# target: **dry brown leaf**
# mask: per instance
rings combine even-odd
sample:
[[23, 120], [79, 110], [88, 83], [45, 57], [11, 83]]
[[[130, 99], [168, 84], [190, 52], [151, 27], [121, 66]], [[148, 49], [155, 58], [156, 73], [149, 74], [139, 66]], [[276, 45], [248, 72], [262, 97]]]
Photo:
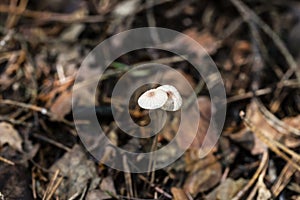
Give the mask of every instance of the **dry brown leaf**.
[[[16, 199], [14, 200], [20, 199], [25, 200], [34, 199], [32, 196], [32, 192], [30, 186], [29, 188], [31, 178], [27, 168], [22, 165], [7, 166], [6, 164], [2, 164], [2, 162], [0, 162], [0, 179], [1, 187], [0, 196], [0, 200], [9, 200]], [[1, 198], [1, 193], [2, 193], [5, 198]]]
[[[300, 142], [299, 137], [293, 137], [292, 135], [291, 135], [284, 136], [284, 140], [283, 138], [284, 144], [285, 144], [289, 147], [293, 148], [298, 147], [300, 146]], [[283, 119], [282, 121], [287, 125], [295, 128], [299, 130], [300, 130], [300, 115], [293, 117], [288, 117]]]
[[193, 196], [196, 196], [198, 193], [206, 191], [212, 188], [219, 183], [220, 180], [222, 175], [222, 169], [221, 165], [213, 154], [209, 154], [208, 156], [203, 159], [200, 160], [196, 163], [190, 165], [186, 170], [190, 171], [186, 180], [183, 187], [185, 191], [189, 193]]
[[66, 177], [59, 186], [56, 193], [60, 198], [64, 199], [68, 199], [78, 192], [82, 192], [87, 185], [90, 180], [91, 182], [90, 189], [94, 189], [98, 183], [100, 179], [97, 175], [96, 169], [93, 161], [89, 160], [86, 155], [82, 149], [79, 145], [75, 145], [70, 152], [65, 153], [63, 157], [53, 164], [50, 168], [51, 171], [54, 172], [59, 169], [61, 175]]
[[[274, 129], [269, 125], [268, 124], [261, 113], [258, 108], [258, 106], [253, 100], [248, 107], [247, 110], [247, 116], [251, 121], [255, 127], [256, 127], [260, 130], [264, 130], [264, 132], [269, 133], [267, 134], [272, 137], [269, 138], [274, 138], [276, 135], [276, 133]], [[266, 145], [257, 137], [253, 133], [254, 145], [252, 149], [251, 148], [251, 153], [254, 155], [260, 154], [264, 152], [266, 149]], [[245, 129], [246, 132], [249, 132], [247, 131], [249, 130]]]
[[104, 192], [99, 189], [95, 189], [97, 190], [93, 190], [89, 191], [86, 197], [86, 200], [103, 200], [107, 199], [108, 200], [113, 198], [105, 192]]
[[232, 58], [233, 62], [236, 66], [240, 66], [246, 64], [248, 60], [247, 59], [247, 58], [251, 52], [251, 44], [247, 41], [241, 40], [243, 41], [239, 41], [235, 42], [235, 43], [232, 49]]
[[174, 200], [189, 200], [189, 199], [184, 191], [185, 190], [183, 190], [180, 188], [172, 187], [171, 190], [173, 197]]
[[284, 122], [288, 125], [300, 130], [300, 115], [298, 115], [294, 117], [288, 117], [283, 119]]
[[206, 147], [201, 147], [204, 148], [210, 148], [213, 144], [214, 146], [214, 141], [216, 141], [217, 133], [215, 129], [210, 129], [210, 132], [207, 132], [210, 124], [210, 119], [212, 115], [212, 110], [213, 108], [211, 102], [209, 98], [204, 96], [200, 96], [199, 98], [198, 96], [198, 103], [200, 115], [200, 119], [198, 128], [197, 135], [193, 142], [191, 146], [191, 148], [197, 149], [202, 146], [203, 141], [206, 135], [208, 139], [208, 143], [206, 143]]
[[54, 116], [56, 120], [62, 119], [64, 118], [66, 114], [68, 114], [71, 110], [72, 102], [72, 98], [71, 100], [72, 95], [71, 91], [67, 91], [69, 90], [62, 92], [60, 96], [56, 99], [50, 109], [50, 111], [56, 116]]
[[102, 191], [107, 192], [112, 195], [116, 195], [116, 191], [113, 180], [111, 176], [109, 176], [105, 178], [101, 181], [100, 188]]
[[105, 178], [101, 181], [100, 188], [101, 189], [92, 190], [88, 192], [86, 199], [89, 200], [102, 199], [100, 200], [108, 199], [112, 199], [112, 196], [116, 196], [116, 192], [112, 177], [111, 178], [110, 176]]
[[216, 51], [220, 46], [221, 42], [207, 31], [198, 32], [194, 27], [183, 32], [185, 34], [197, 41], [207, 52], [208, 54], [212, 54], [216, 52]]
[[284, 167], [281, 171], [276, 181], [273, 185], [271, 189], [272, 193], [274, 197], [277, 197], [282, 191], [290, 182], [291, 178], [294, 174], [296, 171], [296, 170], [289, 162], [287, 163], [286, 163]]
[[7, 144], [16, 150], [17, 150], [20, 152], [22, 152], [22, 139], [18, 133], [13, 127], [11, 124], [5, 122], [1, 122], [0, 125], [0, 145]]
[[[254, 136], [251, 131], [249, 131], [244, 128], [238, 132], [235, 133], [230, 135], [230, 138], [234, 141], [236, 142], [244, 148], [249, 151], [251, 151], [253, 149], [254, 143]], [[263, 151], [263, 149], [260, 149], [259, 152]], [[265, 148], [263, 147], [265, 146], [261, 145], [259, 146]]]
[[[267, 146], [258, 138], [253, 134], [246, 128], [245, 128], [234, 134], [230, 134], [230, 138], [242, 144], [246, 149], [250, 150], [253, 155], [261, 154], [262, 153], [266, 150]], [[279, 139], [281, 135], [274, 129], [269, 125], [265, 118], [261, 113], [256, 102], [255, 104], [255, 101], [252, 101], [248, 106], [247, 111], [246, 110], [247, 116], [251, 121], [255, 127], [267, 134], [270, 138], [275, 139]]]
[[20, 67], [21, 63], [23, 63], [25, 58], [24, 53], [23, 51], [16, 51], [10, 54], [7, 54], [7, 56], [1, 56], [1, 60], [2, 59], [8, 62], [7, 65], [6, 69], [0, 74], [0, 87], [3, 91], [4, 90], [11, 86], [16, 80], [15, 81], [15, 76], [13, 75]]
[[[211, 102], [209, 98], [204, 96], [200, 96], [198, 100], [199, 111], [192, 109], [191, 108], [189, 112], [191, 116], [197, 116], [200, 112], [200, 117], [197, 134], [193, 142], [190, 147], [190, 149], [196, 150], [203, 149], [201, 150], [208, 149], [214, 145], [214, 141], [216, 141], [217, 134], [215, 130], [211, 128], [209, 133], [208, 131], [207, 133], [210, 122], [211, 114]], [[193, 121], [184, 121], [182, 122], [183, 130], [185, 130], [185, 137], [194, 137], [195, 133], [194, 134], [194, 130], [191, 130], [192, 125], [191, 127], [190, 123], [196, 123]], [[183, 140], [177, 140], [178, 144], [180, 147], [184, 147], [185, 145]], [[202, 146], [203, 141], [206, 135], [208, 136], [208, 141], [205, 145], [207, 146]]]
[[267, 188], [263, 181], [259, 181], [258, 190], [257, 200], [268, 200], [272, 197], [271, 193]]
[[[246, 112], [247, 116], [251, 121], [254, 127], [255, 127], [266, 135], [267, 137], [277, 141], [281, 142], [288, 147], [295, 147], [300, 145], [300, 140], [292, 135], [289, 135], [279, 132], [269, 124], [266, 118], [261, 112], [259, 109], [258, 104], [254, 101], [252, 101], [248, 107]], [[243, 129], [237, 133], [233, 134], [230, 136], [232, 140], [239, 141], [246, 141], [248, 142], [243, 144], [246, 149], [249, 149], [249, 144], [253, 143], [254, 146], [251, 146], [251, 153], [254, 155], [260, 154], [264, 152], [266, 147], [266, 145], [246, 128]], [[298, 118], [297, 117], [295, 118], [290, 118], [284, 119], [284, 121], [289, 123], [293, 126], [292, 124], [297, 123]]]
[[222, 200], [226, 200], [231, 199], [243, 188], [247, 181], [241, 178], [237, 180], [232, 180], [230, 177], [223, 182], [215, 189], [206, 196], [206, 199], [209, 200], [217, 200], [215, 199]]
[[49, 79], [45, 80], [44, 79], [43, 86], [45, 89], [45, 91], [43, 91], [38, 95], [38, 99], [41, 101], [45, 102], [45, 107], [47, 108], [51, 107], [54, 101], [55, 101], [55, 97], [60, 95], [62, 93], [69, 89], [72, 85], [73, 83], [74, 82], [70, 81], [63, 83], [63, 84], [58, 81], [54, 82], [51, 80], [47, 80]]

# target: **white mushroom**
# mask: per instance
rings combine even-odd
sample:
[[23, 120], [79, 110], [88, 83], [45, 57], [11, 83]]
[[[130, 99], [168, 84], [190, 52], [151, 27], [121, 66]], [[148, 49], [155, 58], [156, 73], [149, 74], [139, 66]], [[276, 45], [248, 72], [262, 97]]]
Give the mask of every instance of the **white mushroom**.
[[182, 105], [182, 99], [180, 94], [177, 89], [173, 86], [169, 85], [165, 85], [158, 87], [157, 90], [161, 90], [167, 93], [168, 98], [164, 105], [161, 108], [161, 109], [169, 111], [175, 111], [179, 110]]
[[155, 89], [150, 89], [141, 95], [138, 100], [138, 104], [141, 108], [148, 109], [155, 109], [160, 108], [165, 104], [168, 99], [168, 97], [167, 93], [161, 90]]

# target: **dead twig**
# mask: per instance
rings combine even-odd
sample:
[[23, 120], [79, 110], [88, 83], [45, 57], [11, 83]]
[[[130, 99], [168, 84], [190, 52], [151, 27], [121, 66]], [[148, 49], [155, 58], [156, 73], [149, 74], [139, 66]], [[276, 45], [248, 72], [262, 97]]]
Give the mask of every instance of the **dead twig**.
[[255, 182], [263, 170], [266, 166], [269, 156], [267, 150], [265, 150], [262, 156], [262, 158], [260, 164], [255, 173], [252, 177], [244, 187], [243, 189], [236, 194], [232, 200], [237, 200], [241, 199], [252, 186]]
[[[239, 94], [228, 98], [227, 101], [227, 103], [231, 103], [242, 100], [248, 99], [254, 97], [254, 92], [250, 91], [251, 92], [247, 92], [243, 94]], [[256, 91], [255, 90], [255, 95], [258, 96], [262, 96], [268, 94], [272, 92], [272, 88], [263, 88], [265, 89], [260, 89]]]
[[31, 134], [36, 138], [44, 141], [55, 146], [68, 152], [72, 150], [71, 149], [62, 144], [51, 139], [41, 135], [35, 133]]
[[91, 23], [102, 22], [109, 19], [107, 19], [100, 15], [86, 16], [81, 16], [76, 13], [70, 14], [65, 14], [57, 13], [42, 11], [35, 11], [26, 9], [25, 11], [24, 9], [17, 7], [13, 7], [5, 5], [0, 5], [0, 13], [11, 13], [15, 15], [27, 17], [36, 19], [40, 21], [49, 21], [65, 23], [81, 23], [79, 22]]
[[34, 199], [37, 199], [37, 193], [36, 189], [37, 185], [36, 187], [36, 181], [35, 176], [33, 168], [31, 172], [31, 176], [32, 190], [32, 194]]
[[277, 118], [274, 114], [270, 112], [258, 98], [254, 98], [254, 100], [257, 104], [260, 111], [263, 115], [268, 123], [275, 129], [280, 132], [285, 134], [292, 133], [297, 136], [300, 136], [300, 130], [297, 129], [293, 127], [288, 125], [281, 120]]
[[172, 199], [172, 195], [166, 192], [162, 189], [156, 186], [154, 186], [156, 185], [152, 183], [147, 180], [147, 178], [141, 175], [138, 176], [138, 177], [145, 182], [155, 189], [156, 191], [164, 196], [169, 199]]
[[[0, 100], [0, 104], [10, 105], [19, 107], [27, 109], [38, 112], [49, 117], [53, 119], [55, 119], [55, 115], [46, 109], [47, 108], [37, 106], [32, 104], [29, 104], [21, 102], [11, 100], [7, 99], [3, 99], [5, 100]], [[73, 126], [72, 123], [64, 119], [61, 119], [62, 122], [70, 126]]]
[[59, 176], [59, 170], [56, 170], [56, 171], [49, 184], [46, 190], [46, 192], [45, 192], [42, 200], [50, 200], [60, 184], [62, 182], [63, 178], [61, 175], [61, 177], [57, 177]]
[[285, 75], [282, 80], [286, 80], [291, 76], [294, 71], [295, 73], [299, 82], [300, 82], [300, 71], [298, 67], [297, 63], [281, 39], [265, 22], [261, 20], [259, 16], [240, 0], [230, 0], [232, 3], [238, 10], [242, 16], [244, 20], [248, 23], [252, 23], [253, 22], [259, 26], [272, 40], [286, 60], [287, 63], [291, 70], [286, 74]]
[[281, 171], [280, 175], [279, 176], [276, 181], [271, 188], [272, 193], [275, 198], [277, 197], [290, 181], [290, 180], [292, 176], [296, 171], [296, 169], [292, 166], [290, 162], [288, 162]]
[[0, 161], [1, 161], [7, 164], [11, 165], [15, 165], [15, 163], [14, 162], [7, 159], [1, 156], [0, 157]]
[[8, 117], [0, 116], [0, 121], [6, 121], [12, 124], [17, 125], [21, 125], [29, 127], [32, 127], [32, 124], [24, 122], [25, 121], [18, 120]]
[[267, 169], [269, 159], [269, 155], [265, 161], [265, 164], [263, 168], [261, 173], [260, 173], [256, 183], [250, 194], [248, 195], [247, 200], [250, 200], [255, 199], [255, 196], [260, 186], [261, 187], [263, 183], [264, 186], [263, 180], [265, 176]]
[[[11, 13], [8, 17], [6, 23], [6, 28], [10, 29], [14, 27], [18, 22], [20, 18], [21, 17], [15, 14], [16, 13]], [[21, 0], [18, 6], [16, 7], [19, 9], [21, 13], [26, 9], [28, 2], [28, 0]], [[16, 6], [17, 1], [10, 1], [10, 6], [8, 7], [12, 8]]]
[[[130, 66], [133, 67], [140, 66], [144, 64], [154, 63], [163, 64], [169, 64], [184, 61], [184, 58], [180, 56], [171, 56], [173, 57], [161, 58], [147, 62], [139, 62], [132, 65]], [[99, 80], [99, 75], [94, 75], [96, 76], [93, 76], [88, 79], [74, 85], [73, 90], [79, 90], [89, 85], [94, 82], [98, 82]], [[131, 67], [127, 66], [123, 68], [116, 71], [117, 70], [115, 70], [111, 72], [107, 72], [101, 76], [100, 80], [102, 81], [114, 76], [117, 76], [122, 74], [129, 70], [130, 68]]]
[[[244, 112], [242, 110], [240, 113], [240, 116], [243, 120], [245, 124], [258, 138], [270, 148], [273, 152], [286, 161], [291, 163], [298, 171], [300, 171], [300, 167], [299, 163], [300, 159], [300, 155], [290, 149], [277, 141], [269, 137], [252, 124], [252, 122], [246, 117]], [[289, 155], [294, 159], [289, 158], [288, 155]]]
[[[240, 94], [233, 96], [227, 98], [227, 103], [231, 103], [242, 100], [253, 98], [254, 96], [259, 97], [257, 96], [261, 96], [272, 93], [273, 89], [270, 87], [266, 87], [268, 88], [259, 89], [255, 91], [256, 92], [251, 91], [241, 94]], [[296, 88], [300, 88], [300, 84], [297, 80], [293, 79], [295, 80], [290, 79], [292, 80], [286, 80], [283, 82], [283, 86], [285, 87]]]
[[45, 115], [49, 115], [49, 114], [46, 108], [40, 107], [35, 105], [29, 104], [24, 103], [20, 102], [7, 99], [3, 99], [5, 100], [0, 100], [0, 104], [4, 104], [9, 105], [20, 107], [27, 109], [34, 110], [32, 111], [40, 112], [40, 113]]

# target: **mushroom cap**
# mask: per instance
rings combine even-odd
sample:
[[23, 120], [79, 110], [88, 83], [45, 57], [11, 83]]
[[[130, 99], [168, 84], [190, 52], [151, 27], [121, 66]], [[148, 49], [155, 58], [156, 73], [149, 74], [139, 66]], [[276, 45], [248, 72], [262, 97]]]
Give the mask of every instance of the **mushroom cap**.
[[168, 98], [168, 97], [167, 93], [161, 90], [155, 89], [150, 89], [141, 95], [138, 100], [138, 104], [141, 108], [148, 109], [154, 109], [161, 108], [166, 102]]
[[168, 98], [164, 105], [161, 107], [163, 110], [170, 111], [175, 111], [179, 110], [182, 105], [182, 99], [180, 94], [177, 89], [173, 86], [169, 85], [165, 85], [158, 87], [157, 90], [161, 90], [167, 93]]

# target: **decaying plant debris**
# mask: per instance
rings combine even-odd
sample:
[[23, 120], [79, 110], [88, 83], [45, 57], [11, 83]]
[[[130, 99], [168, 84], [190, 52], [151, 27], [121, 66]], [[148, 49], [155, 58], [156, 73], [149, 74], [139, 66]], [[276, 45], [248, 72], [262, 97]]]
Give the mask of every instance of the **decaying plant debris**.
[[[224, 1], [181, 1], [165, 0], [159, 1], [117, 0], [55, 0], [51, 1], [3, 0], [0, 4], [0, 184], [0, 199], [89, 199], [174, 199], [178, 200], [197, 199], [261, 199], [300, 199], [300, 114], [300, 3], [296, 1], [263, 1], [234, 0]], [[202, 45], [217, 65], [225, 85], [228, 107], [225, 126], [217, 145], [209, 155], [201, 159], [197, 155], [206, 133], [214, 137], [214, 132], [207, 133], [210, 116], [219, 114], [210, 102], [207, 88], [203, 80], [184, 59], [163, 51], [150, 49], [131, 52], [115, 61], [102, 78], [101, 85], [98, 89], [97, 108], [101, 116], [101, 124], [114, 144], [123, 146], [137, 152], [140, 148], [151, 149], [152, 142], [127, 137], [120, 131], [109, 113], [110, 96], [115, 82], [129, 69], [137, 64], [150, 61], [169, 65], [182, 74], [198, 94], [199, 110], [191, 110], [192, 114], [204, 116], [199, 122], [199, 129], [193, 143], [183, 156], [170, 166], [149, 174], [130, 174], [111, 169], [93, 159], [91, 155], [83, 148], [72, 121], [72, 88], [77, 71], [85, 56], [98, 44], [110, 36], [125, 30], [148, 26], [158, 26], [176, 30], [189, 36]], [[162, 145], [172, 140], [176, 132], [178, 116], [175, 115], [172, 121], [157, 138], [157, 145]], [[140, 125], [148, 123], [147, 112], [136, 106], [130, 105], [130, 115]], [[186, 137], [193, 137], [189, 125], [185, 124]], [[192, 44], [185, 44], [192, 53], [199, 51]], [[167, 79], [176, 82], [174, 75], [170, 74]], [[93, 76], [93, 70], [85, 72], [87, 76]], [[182, 46], [182, 41], [177, 41], [174, 45]]]

